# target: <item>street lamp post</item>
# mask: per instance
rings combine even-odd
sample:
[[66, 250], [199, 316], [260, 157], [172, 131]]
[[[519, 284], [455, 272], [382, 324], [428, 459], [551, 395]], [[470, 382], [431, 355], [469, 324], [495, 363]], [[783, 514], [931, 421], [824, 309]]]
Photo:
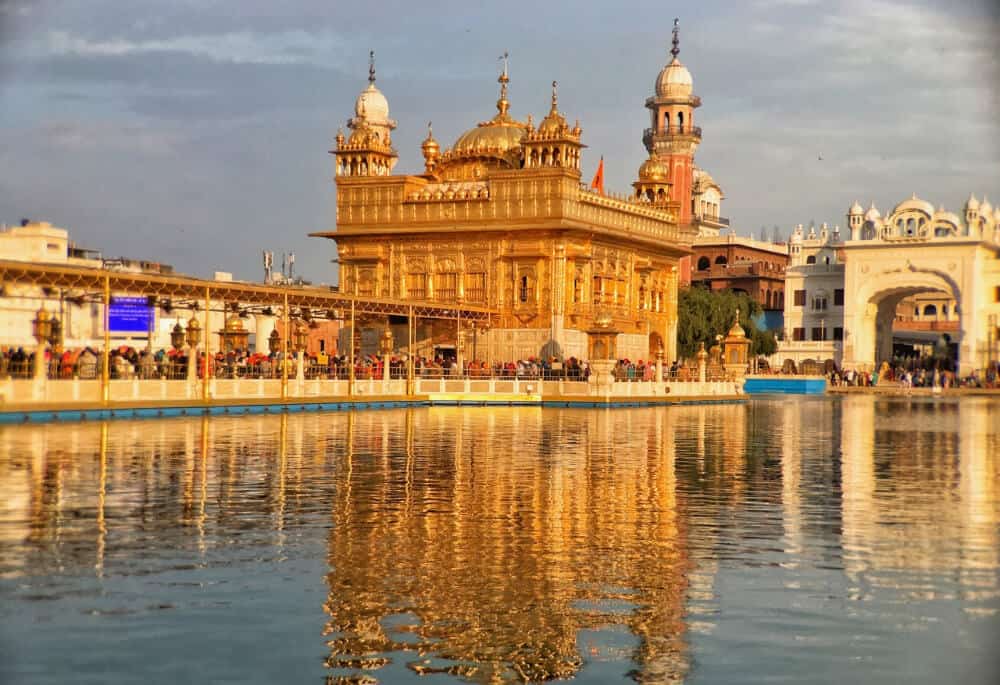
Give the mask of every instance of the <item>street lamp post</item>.
[[306, 323], [301, 320], [296, 320], [293, 327], [292, 338], [297, 357], [296, 379], [301, 383], [304, 379], [304, 355], [308, 340], [308, 328]]
[[[171, 345], [175, 352], [175, 353], [179, 353], [184, 346], [185, 342], [185, 331], [179, 320], [172, 329], [170, 335]], [[175, 371], [172, 364], [170, 364], [169, 375], [168, 377], [172, 379], [176, 378]]]
[[380, 341], [380, 349], [383, 359], [383, 372], [382, 376], [383, 384], [388, 382], [390, 375], [390, 366], [391, 356], [394, 346], [394, 338], [391, 329], [387, 326], [382, 335]]
[[185, 336], [189, 349], [187, 369], [187, 379], [192, 383], [196, 381], [196, 370], [198, 353], [197, 349], [201, 336], [200, 325], [197, 320], [196, 315], [193, 314], [187, 325]]
[[51, 338], [52, 332], [52, 318], [48, 311], [43, 306], [36, 312], [36, 316], [32, 323], [32, 327], [33, 335], [37, 343], [34, 362], [33, 376], [36, 382], [40, 382], [44, 380], [46, 376], [45, 369], [45, 346], [47, 341]]

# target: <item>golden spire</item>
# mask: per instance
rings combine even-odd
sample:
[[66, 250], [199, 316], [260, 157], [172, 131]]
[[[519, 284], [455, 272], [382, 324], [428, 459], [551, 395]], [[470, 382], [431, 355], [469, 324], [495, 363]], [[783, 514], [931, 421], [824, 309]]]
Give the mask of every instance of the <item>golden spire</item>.
[[676, 60], [679, 54], [679, 19], [675, 17], [674, 21], [672, 43], [672, 48], [670, 52], [675, 60]]
[[376, 79], [375, 74], [375, 54], [373, 50], [370, 51], [369, 70], [368, 82], [373, 85]]
[[434, 138], [432, 130], [432, 122], [429, 121], [427, 125], [428, 129], [428, 133], [427, 137], [423, 142], [421, 147], [425, 160], [425, 170], [428, 174], [432, 173], [437, 165], [438, 160], [440, 156], [440, 146]]
[[557, 105], [558, 104], [557, 97], [557, 81], [553, 80], [552, 83], [552, 89], [551, 106], [550, 113], [554, 114], [558, 112]]
[[509, 83], [508, 64], [509, 53], [506, 50], [499, 59], [503, 61], [503, 69], [497, 81], [501, 84], [500, 93], [500, 97], [497, 102], [498, 118], [506, 118], [509, 108], [509, 102], [507, 99], [507, 84]]

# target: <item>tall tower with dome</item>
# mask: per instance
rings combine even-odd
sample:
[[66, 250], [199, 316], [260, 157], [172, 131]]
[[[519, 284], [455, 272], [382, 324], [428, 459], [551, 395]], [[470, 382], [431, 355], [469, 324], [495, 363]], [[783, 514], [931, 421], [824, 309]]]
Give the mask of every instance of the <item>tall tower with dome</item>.
[[702, 129], [695, 125], [694, 110], [701, 106], [701, 98], [693, 93], [693, 81], [691, 73], [680, 60], [679, 20], [675, 19], [669, 60], [656, 77], [654, 95], [646, 99], [645, 106], [650, 112], [650, 127], [643, 132], [643, 143], [656, 167], [665, 171], [665, 180], [670, 185], [669, 198], [679, 204], [678, 220], [683, 225], [691, 225], [701, 237], [717, 237], [721, 228], [728, 227], [729, 221], [720, 215], [721, 202], [724, 198], [721, 188], [708, 172], [695, 165], [695, 154], [702, 138]]
[[655, 84], [655, 94], [646, 100], [645, 107], [650, 110], [651, 127], [644, 131], [643, 142], [649, 153], [656, 158], [666, 167], [671, 187], [671, 199], [680, 203], [679, 220], [682, 224], [691, 222], [693, 213], [692, 196], [694, 181], [694, 156], [701, 139], [701, 129], [694, 125], [694, 110], [702, 104], [700, 98], [693, 94], [693, 80], [689, 70], [679, 61], [679, 22], [675, 18], [670, 62], [660, 71]]

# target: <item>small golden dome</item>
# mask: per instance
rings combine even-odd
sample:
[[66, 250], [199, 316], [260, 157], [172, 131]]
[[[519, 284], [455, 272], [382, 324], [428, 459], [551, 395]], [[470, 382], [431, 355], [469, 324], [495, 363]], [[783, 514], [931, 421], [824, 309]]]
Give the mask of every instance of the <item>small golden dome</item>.
[[435, 155], [440, 152], [440, 146], [433, 136], [431, 122], [428, 122], [428, 134], [426, 138], [422, 143], [421, 148], [424, 153], [425, 158], [432, 155]]
[[640, 167], [638, 173], [638, 177], [640, 181], [655, 182], [666, 182], [668, 178], [668, 167], [651, 155]]
[[237, 331], [242, 332], [244, 329], [243, 323], [238, 315], [232, 315], [226, 320], [225, 327], [225, 331]]
[[553, 134], [558, 133], [567, 128], [567, 122], [563, 115], [558, 111], [557, 92], [557, 81], [552, 81], [552, 98], [550, 111], [540, 124], [538, 129], [540, 132]]
[[739, 322], [739, 309], [737, 309], [733, 326], [730, 329], [727, 336], [729, 339], [736, 338], [746, 338], [746, 334]]

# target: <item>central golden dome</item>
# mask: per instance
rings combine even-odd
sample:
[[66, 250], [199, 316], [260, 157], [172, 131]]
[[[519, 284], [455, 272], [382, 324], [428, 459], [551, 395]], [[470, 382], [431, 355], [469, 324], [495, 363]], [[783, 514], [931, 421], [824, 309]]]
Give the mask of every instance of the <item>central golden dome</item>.
[[500, 97], [496, 104], [498, 112], [491, 120], [482, 122], [464, 133], [456, 140], [453, 146], [442, 155], [440, 173], [460, 177], [471, 174], [471, 178], [478, 178], [485, 169], [497, 166], [502, 168], [516, 165], [516, 158], [520, 148], [522, 139], [530, 128], [529, 124], [515, 120], [508, 113], [510, 104], [507, 98], [507, 84], [509, 80], [505, 67], [498, 80], [501, 85]]
[[456, 141], [451, 149], [451, 153], [462, 153], [469, 154], [486, 153], [491, 155], [504, 156], [509, 152], [520, 147], [520, 142], [527, 130], [526, 124], [510, 120], [500, 120], [496, 118], [490, 121], [480, 123], [477, 127], [463, 133]]

